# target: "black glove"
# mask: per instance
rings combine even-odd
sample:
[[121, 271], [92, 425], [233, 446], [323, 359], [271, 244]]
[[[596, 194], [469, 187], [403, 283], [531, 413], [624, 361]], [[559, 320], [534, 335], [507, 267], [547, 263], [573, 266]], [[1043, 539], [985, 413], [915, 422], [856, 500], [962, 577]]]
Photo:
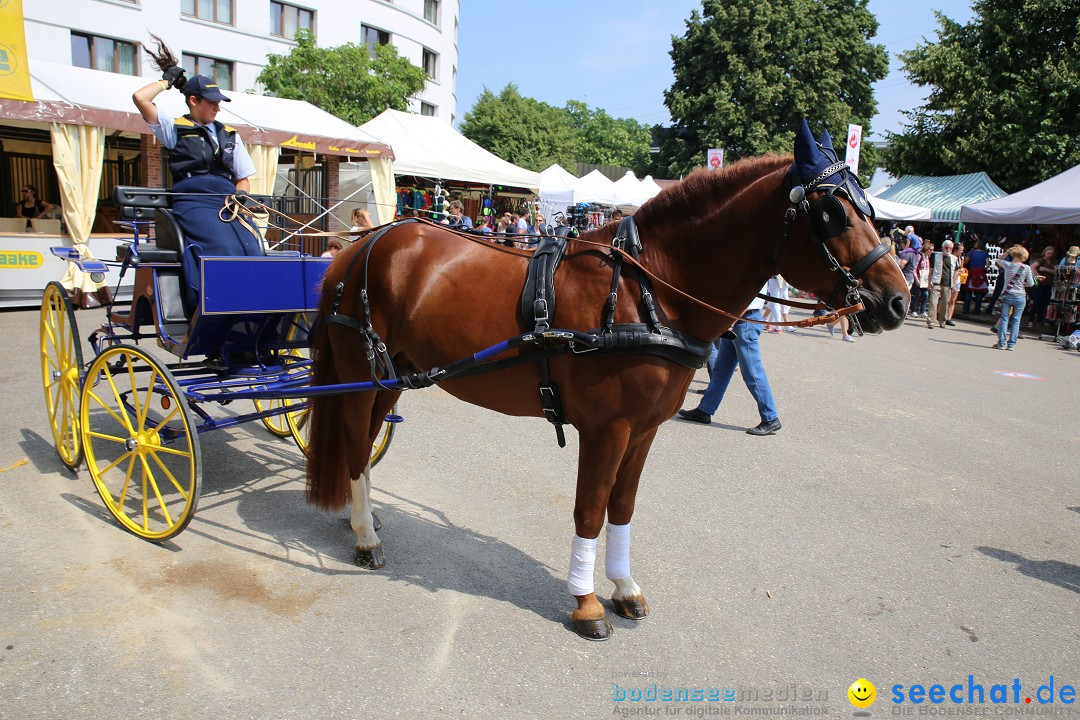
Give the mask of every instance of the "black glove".
[[162, 77], [169, 85], [182, 91], [186, 81], [185, 70], [179, 66], [172, 66], [163, 73]]

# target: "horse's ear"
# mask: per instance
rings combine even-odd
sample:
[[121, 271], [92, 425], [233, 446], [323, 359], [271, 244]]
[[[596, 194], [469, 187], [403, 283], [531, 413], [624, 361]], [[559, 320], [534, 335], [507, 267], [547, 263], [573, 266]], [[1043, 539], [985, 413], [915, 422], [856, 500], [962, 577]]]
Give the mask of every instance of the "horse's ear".
[[806, 182], [813, 178], [823, 168], [830, 164], [821, 151], [811, 132], [807, 120], [803, 118], [795, 137], [794, 147], [795, 167], [797, 177], [802, 179], [801, 182]]
[[824, 130], [822, 135], [820, 139], [820, 144], [823, 149], [835, 150], [834, 149], [831, 137], [827, 130]]
[[824, 155], [834, 162], [838, 160], [837, 154], [830, 135], [827, 130], [824, 130], [819, 143]]

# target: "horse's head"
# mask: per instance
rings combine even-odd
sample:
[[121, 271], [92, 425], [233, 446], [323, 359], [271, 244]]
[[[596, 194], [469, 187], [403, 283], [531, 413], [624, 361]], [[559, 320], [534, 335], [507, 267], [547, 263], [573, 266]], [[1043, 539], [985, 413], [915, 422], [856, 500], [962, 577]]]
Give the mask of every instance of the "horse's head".
[[[833, 308], [861, 300], [866, 309], [857, 316], [865, 329], [871, 332], [896, 328], [903, 324], [909, 302], [908, 287], [896, 263], [889, 257], [888, 245], [879, 240], [873, 222], [873, 209], [854, 175], [837, 156], [827, 130], [817, 142], [804, 119], [795, 138], [794, 161], [788, 174], [791, 206], [785, 221], [784, 236], [774, 252], [774, 264], [793, 285], [811, 291]], [[786, 243], [788, 234], [802, 241]]]

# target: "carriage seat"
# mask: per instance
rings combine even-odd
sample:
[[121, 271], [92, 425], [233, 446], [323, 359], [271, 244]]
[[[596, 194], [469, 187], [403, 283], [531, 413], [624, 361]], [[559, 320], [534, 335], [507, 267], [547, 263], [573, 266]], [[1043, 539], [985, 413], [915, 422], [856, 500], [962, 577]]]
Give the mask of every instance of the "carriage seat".
[[563, 256], [567, 243], [567, 238], [555, 235], [540, 237], [535, 250], [529, 261], [520, 307], [522, 318], [527, 328], [531, 323], [538, 332], [549, 328], [554, 317], [555, 303], [554, 274]]

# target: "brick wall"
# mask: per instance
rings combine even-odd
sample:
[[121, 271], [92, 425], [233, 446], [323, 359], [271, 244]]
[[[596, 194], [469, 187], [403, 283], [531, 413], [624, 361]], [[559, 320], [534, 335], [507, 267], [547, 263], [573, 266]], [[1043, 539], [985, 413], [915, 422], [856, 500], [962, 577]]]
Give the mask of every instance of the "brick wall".
[[327, 187], [327, 198], [333, 200], [337, 199], [340, 195], [339, 172], [340, 157], [335, 155], [327, 155], [323, 157], [324, 163], [324, 172], [327, 179], [326, 183]]
[[139, 184], [144, 187], [159, 188], [164, 186], [162, 175], [162, 146], [151, 134], [141, 134], [140, 139], [140, 145], [141, 163]]

